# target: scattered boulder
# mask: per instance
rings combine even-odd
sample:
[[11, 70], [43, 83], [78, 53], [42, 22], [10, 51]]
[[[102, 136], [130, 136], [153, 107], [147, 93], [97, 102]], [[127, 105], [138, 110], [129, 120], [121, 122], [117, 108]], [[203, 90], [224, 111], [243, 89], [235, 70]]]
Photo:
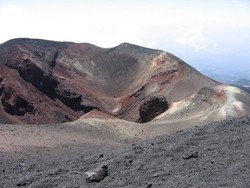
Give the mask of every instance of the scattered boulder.
[[193, 148], [189, 148], [191, 149], [186, 149], [184, 152], [182, 158], [183, 156], [183, 159], [197, 158], [198, 156], [198, 151], [197, 151]]
[[158, 115], [162, 113], [168, 109], [169, 107], [169, 105], [167, 99], [163, 96], [153, 96], [149, 98], [149, 99], [142, 103], [139, 109], [140, 115], [140, 122], [144, 123], [149, 121], [153, 119]]
[[146, 188], [151, 188], [152, 187], [152, 183], [148, 183], [150, 184], [147, 184]]
[[22, 177], [16, 185], [18, 187], [26, 187], [30, 185], [30, 183], [31, 185], [34, 180], [34, 177], [32, 176], [28, 176], [26, 177]]
[[103, 180], [107, 175], [108, 177], [108, 166], [106, 165], [102, 165], [101, 167], [91, 171], [86, 172], [86, 174], [89, 176], [86, 178], [86, 182], [88, 183], [95, 182], [99, 182]]

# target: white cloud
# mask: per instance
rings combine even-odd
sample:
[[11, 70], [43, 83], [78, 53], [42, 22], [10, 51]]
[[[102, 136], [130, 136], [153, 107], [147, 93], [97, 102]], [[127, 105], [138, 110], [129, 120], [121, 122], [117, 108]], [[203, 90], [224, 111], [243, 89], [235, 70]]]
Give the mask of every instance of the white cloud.
[[212, 42], [204, 36], [204, 27], [200, 25], [198, 26], [191, 26], [178, 29], [178, 38], [176, 39], [175, 40], [176, 43], [189, 46], [195, 49], [196, 50], [202, 50], [207, 49], [209, 45], [212, 45]]
[[[82, 1], [78, 0], [53, 2], [49, 1], [25, 1], [18, 2], [12, 1], [11, 6], [6, 3], [2, 3], [0, 9], [0, 21], [1, 25], [0, 38], [0, 43], [13, 38], [22, 37], [39, 38], [62, 41], [87, 42], [95, 44], [102, 47], [111, 47], [123, 42], [128, 42], [153, 48], [160, 48], [160, 46], [169, 46], [169, 42], [163, 45], [165, 39], [172, 42], [174, 37], [176, 39], [174, 45], [179, 44], [189, 46], [196, 50], [204, 50], [209, 48], [214, 45], [210, 40], [217, 41], [206, 29], [206, 36], [204, 33], [204, 28], [223, 28], [227, 26], [250, 26], [249, 8], [239, 7], [233, 6], [234, 4], [225, 1], [225, 5], [232, 4], [232, 8], [220, 5], [215, 0], [211, 3], [183, 3], [164, 1], [145, 1], [141, 2], [133, 1], [116, 2], [106, 0], [100, 1], [95, 0], [87, 1]], [[201, 26], [184, 27], [196, 24]], [[182, 28], [177, 31], [178, 36], [176, 36], [176, 28]], [[207, 35], [209, 33], [209, 40]]]
[[66, 7], [60, 7], [55, 11], [54, 7], [33, 7], [33, 8], [26, 6], [8, 4], [0, 8], [0, 16], [1, 28], [0, 43], [13, 38], [25, 37], [32, 38], [39, 38], [51, 40], [82, 42], [88, 42], [103, 47], [112, 47], [124, 42], [128, 42], [152, 48], [157, 44], [153, 37], [145, 36], [146, 32], [143, 28], [143, 23], [139, 23], [142, 20], [134, 18], [135, 13], [128, 14], [125, 9], [117, 9], [110, 7]]
[[27, 15], [22, 7], [10, 4], [0, 8], [0, 14], [1, 30], [0, 41], [3, 42], [9, 39], [21, 36], [29, 29], [28, 23], [28, 19]]

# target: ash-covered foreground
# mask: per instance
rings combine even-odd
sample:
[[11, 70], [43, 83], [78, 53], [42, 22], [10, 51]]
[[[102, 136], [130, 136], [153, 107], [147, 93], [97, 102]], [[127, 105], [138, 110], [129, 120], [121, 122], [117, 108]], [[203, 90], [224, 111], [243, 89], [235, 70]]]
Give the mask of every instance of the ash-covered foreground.
[[[99, 187], [182, 187], [250, 187], [250, 116], [238, 119], [218, 122], [177, 132], [170, 136], [162, 136], [134, 143], [130, 143], [125, 146], [105, 146], [83, 145], [66, 145], [55, 148], [41, 148], [22, 151], [6, 151], [0, 153], [0, 187]], [[104, 165], [107, 165], [109, 175], [99, 182], [86, 182], [87, 174], [85, 173]]]

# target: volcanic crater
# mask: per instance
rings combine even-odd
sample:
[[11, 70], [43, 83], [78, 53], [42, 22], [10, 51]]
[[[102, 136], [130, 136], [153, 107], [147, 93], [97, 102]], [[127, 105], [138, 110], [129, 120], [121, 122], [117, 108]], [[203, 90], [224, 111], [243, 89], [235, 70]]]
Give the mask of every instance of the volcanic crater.
[[0, 45], [0, 96], [1, 100], [0, 111], [0, 121], [8, 123], [23, 123], [27, 124], [58, 123], [72, 121], [89, 117], [88, 113], [94, 114], [98, 110], [98, 117], [103, 116], [103, 118], [108, 116], [133, 122], [139, 122], [144, 123], [152, 120], [162, 113], [176, 106], [176, 103], [189, 98], [203, 88], [212, 88], [221, 84], [203, 75], [177, 57], [167, 52], [142, 47], [127, 43], [123, 43], [113, 48], [101, 48], [91, 44], [85, 43], [60, 42], [35, 39], [22, 39], [14, 39]]

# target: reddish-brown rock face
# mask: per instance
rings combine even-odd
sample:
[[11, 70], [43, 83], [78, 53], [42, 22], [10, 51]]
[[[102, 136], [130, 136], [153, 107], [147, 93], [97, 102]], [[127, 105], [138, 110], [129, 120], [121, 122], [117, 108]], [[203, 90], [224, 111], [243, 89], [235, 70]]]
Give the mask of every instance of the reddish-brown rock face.
[[[113, 48], [104, 49], [90, 44], [85, 43], [79, 44], [67, 42], [59, 42], [30, 39], [15, 39], [0, 45], [0, 123], [6, 122], [13, 123], [51, 123], [71, 121], [77, 119], [83, 115], [95, 109], [112, 116], [131, 121], [142, 121], [139, 108], [143, 109], [144, 102], [155, 96], [162, 96], [169, 103], [178, 101], [191, 95], [202, 87], [217, 84], [209, 78], [205, 77], [176, 57], [166, 52], [149, 49], [125, 43]], [[154, 106], [155, 102], [147, 106], [148, 119], [143, 116], [143, 122], [150, 120], [157, 114], [167, 109], [167, 108], [159, 110]], [[149, 108], [156, 109], [151, 111]]]

